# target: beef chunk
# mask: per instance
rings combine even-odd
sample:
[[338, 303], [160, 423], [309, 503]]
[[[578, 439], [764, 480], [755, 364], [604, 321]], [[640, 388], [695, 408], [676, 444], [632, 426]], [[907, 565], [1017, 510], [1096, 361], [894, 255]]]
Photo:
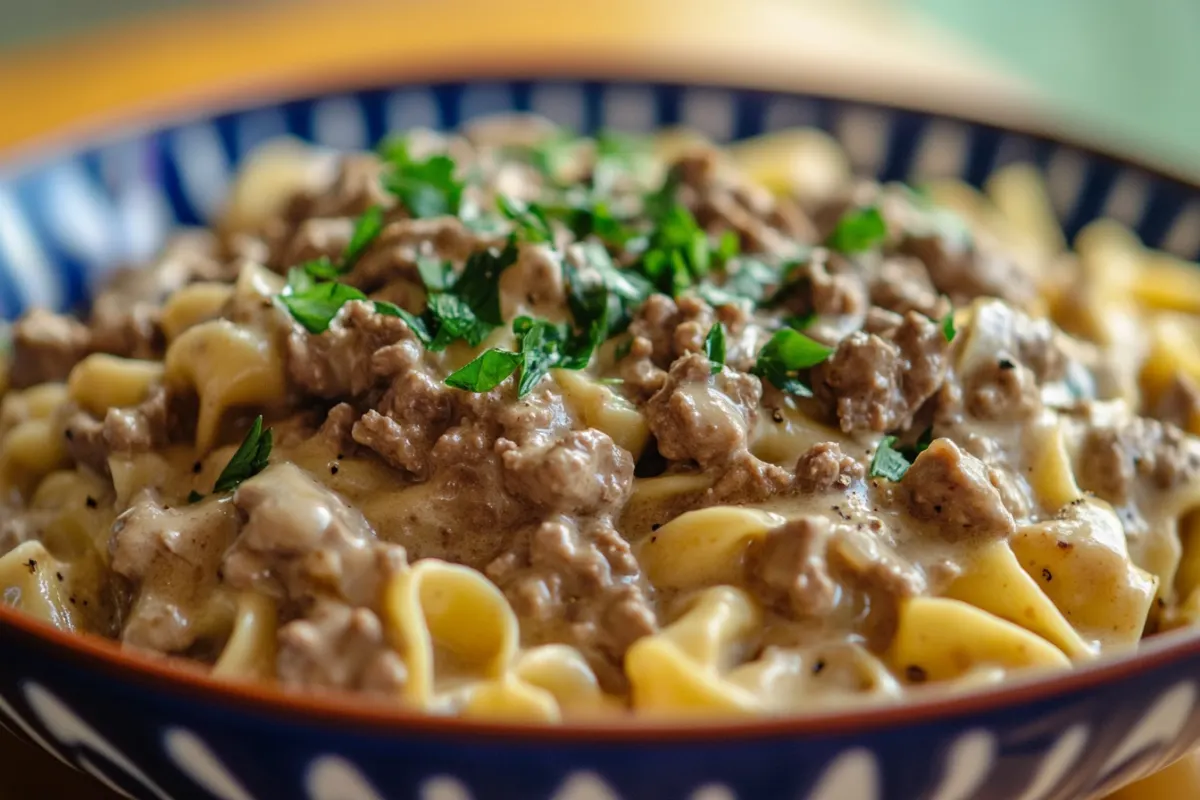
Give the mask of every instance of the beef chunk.
[[12, 361], [9, 378], [11, 388], [20, 389], [42, 383], [64, 381], [74, 365], [88, 353], [91, 339], [88, 328], [76, 320], [41, 309], [33, 309], [14, 324], [12, 330]]
[[375, 613], [366, 608], [355, 608], [339, 602], [321, 599], [305, 617], [285, 624], [278, 632], [279, 648], [276, 663], [279, 680], [287, 687], [307, 690], [318, 689], [356, 690], [396, 700], [407, 680], [407, 670], [399, 654], [388, 646], [381, 621]]
[[916, 519], [936, 523], [947, 538], [962, 539], [973, 537], [992, 539], [1006, 537], [1015, 531], [1015, 523], [996, 488], [992, 485], [986, 466], [978, 459], [964, 452], [949, 439], [935, 439], [926, 450], [919, 455], [902, 479], [900, 484], [907, 497], [909, 511]]
[[251, 589], [302, 607], [323, 596], [341, 600], [357, 606], [377, 606], [385, 580], [406, 561], [403, 549], [377, 541], [373, 530], [359, 512], [292, 463], [273, 464], [238, 487], [233, 501], [246, 520], [241, 533], [228, 552], [223, 566], [226, 582], [237, 589]]
[[572, 431], [548, 445], [536, 442], [531, 446], [522, 446], [512, 440], [501, 438], [496, 445], [504, 469], [506, 486], [513, 492], [548, 510], [578, 513], [593, 513], [603, 510], [615, 510], [624, 504], [632, 485], [634, 463], [629, 453], [616, 445], [608, 435], [598, 430], [589, 428], [581, 431]]
[[534, 527], [515, 547], [488, 565], [485, 573], [504, 590], [521, 621], [522, 638], [529, 643], [566, 642], [578, 647], [596, 670], [601, 682], [611, 690], [625, 685], [620, 665], [625, 652], [634, 641], [654, 631], [658, 625], [652, 606], [638, 582], [638, 565], [627, 543], [606, 518], [576, 524], [560, 516]]
[[64, 428], [67, 449], [77, 464], [85, 465], [102, 475], [109, 472], [108, 459], [113, 454], [128, 454], [146, 452], [166, 446], [171, 440], [173, 431], [177, 431], [182, 427], [177, 414], [171, 412], [168, 393], [160, 386], [143, 402], [137, 406], [126, 408], [109, 408], [102, 420], [98, 420], [85, 411], [76, 411], [67, 417]]
[[1175, 426], [1150, 419], [1134, 417], [1120, 423], [1089, 428], [1084, 438], [1077, 464], [1077, 475], [1081, 487], [1118, 506], [1128, 503], [1133, 498], [1135, 486], [1144, 486], [1152, 490], [1166, 491], [1194, 478], [1200, 469], [1200, 454], [1193, 440]]
[[865, 473], [863, 465], [842, 452], [840, 445], [834, 442], [817, 443], [799, 457], [795, 469], [795, 477], [797, 488], [802, 492], [811, 494], [832, 491], [844, 491], [849, 488], [852, 482], [863, 477]]
[[659, 452], [670, 460], [695, 460], [703, 467], [723, 461], [746, 446], [755, 422], [762, 390], [758, 378], [726, 369], [715, 376], [711, 374], [710, 362], [701, 354], [683, 356], [672, 365], [665, 385], [650, 399], [645, 408], [648, 425], [657, 439]]
[[996, 246], [975, 241], [956, 233], [935, 232], [907, 236], [900, 244], [900, 252], [920, 259], [928, 270], [931, 281], [938, 292], [948, 295], [956, 305], [965, 304], [978, 297], [984, 296], [998, 298], [1018, 307], [1026, 307], [1036, 295], [1036, 288], [1030, 276]]
[[879, 335], [856, 332], [842, 340], [829, 360], [813, 369], [813, 387], [815, 395], [838, 419], [843, 431], [867, 430], [884, 431], [908, 428], [917, 409], [938, 390], [945, 378], [949, 345], [938, 324], [914, 312], [909, 312], [901, 326], [884, 338]]
[[109, 544], [114, 572], [128, 579], [132, 583], [134, 600], [124, 624], [122, 639], [126, 644], [166, 653], [182, 652], [208, 631], [203, 628], [213, 615], [222, 556], [238, 530], [239, 520], [230, 503], [213, 500], [176, 509], [161, 506], [150, 493], [142, 493], [114, 523]]
[[837, 602], [838, 588], [829, 573], [826, 558], [826, 549], [831, 536], [831, 526], [828, 519], [821, 517], [803, 517], [788, 522], [750, 545], [746, 552], [744, 570], [747, 587], [761, 602], [797, 619], [811, 619], [829, 614]]
[[376, 313], [368, 302], [352, 301], [343, 306], [326, 331], [319, 335], [313, 335], [297, 325], [289, 336], [287, 343], [287, 366], [290, 379], [299, 388], [310, 394], [326, 398], [345, 397], [359, 394], [374, 386], [381, 376], [376, 369], [375, 357], [382, 348], [416, 340], [405, 323], [399, 318]]

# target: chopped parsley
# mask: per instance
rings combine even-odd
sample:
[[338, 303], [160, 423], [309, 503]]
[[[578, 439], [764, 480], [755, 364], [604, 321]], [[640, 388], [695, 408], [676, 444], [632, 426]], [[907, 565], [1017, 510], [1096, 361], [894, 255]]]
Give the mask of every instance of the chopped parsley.
[[716, 322], [710, 329], [704, 341], [705, 354], [711, 363], [711, 370], [713, 374], [719, 373], [724, 365], [726, 358], [726, 340], [724, 328], [721, 322]]
[[[233, 490], [244, 481], [259, 473], [267, 466], [272, 447], [272, 433], [270, 429], [263, 429], [263, 418], [260, 414], [254, 421], [242, 442], [216, 480], [213, 487], [213, 493], [221, 493]], [[204, 495], [192, 490], [187, 497], [189, 504], [202, 500]]]
[[547, 218], [545, 210], [537, 203], [526, 204], [519, 200], [498, 196], [497, 204], [502, 214], [513, 223], [515, 235], [522, 241], [534, 243], [553, 243], [554, 238], [553, 230]]
[[826, 241], [826, 245], [831, 249], [846, 254], [853, 254], [866, 251], [882, 243], [888, 232], [886, 222], [876, 206], [868, 207], [852, 210], [843, 215]]
[[365, 251], [381, 233], [383, 226], [383, 209], [379, 206], [372, 206], [357, 219], [350, 239], [343, 253], [340, 271], [347, 272], [351, 270]]
[[795, 330], [802, 332], [815, 322], [818, 316], [815, 311], [811, 311], [805, 314], [788, 316], [783, 322], [789, 327]]
[[768, 381], [782, 391], [805, 397], [812, 397], [812, 390], [801, 381], [798, 374], [800, 370], [810, 368], [825, 361], [834, 352], [834, 348], [828, 347], [791, 328], [783, 328], [775, 333], [760, 351], [752, 373]]
[[894, 482], [901, 480], [917, 457], [929, 447], [932, 441], [932, 425], [923, 432], [912, 446], [896, 447], [897, 436], [886, 436], [880, 442], [870, 464], [869, 473], [870, 477], [882, 477]]
[[354, 287], [334, 281], [319, 282], [304, 268], [292, 268], [288, 274], [288, 283], [279, 299], [297, 321], [312, 334], [321, 334], [327, 330], [331, 322], [345, 303], [354, 300], [367, 300], [366, 295]]
[[733, 256], [724, 264], [724, 283], [719, 286], [707, 281], [701, 284], [697, 289], [700, 296], [712, 305], [726, 305], [745, 300], [758, 303], [763, 300], [767, 287], [779, 281], [779, 274], [776, 268], [757, 258]]
[[527, 317], [519, 317], [513, 324], [514, 333], [520, 336], [518, 350], [521, 356], [520, 373], [517, 390], [518, 398], [524, 397], [559, 363], [563, 356], [563, 333], [546, 320], [533, 320]]
[[910, 461], [898, 450], [894, 447], [897, 437], [893, 436], [886, 436], [880, 441], [870, 464], [869, 473], [870, 477], [882, 477], [893, 482], [901, 480], [911, 465]]
[[380, 153], [385, 161], [383, 184], [387, 191], [396, 196], [412, 216], [419, 218], [449, 215], [457, 215], [460, 209], [464, 184], [455, 177], [456, 164], [449, 156], [438, 154], [423, 160], [415, 160], [410, 155], [407, 141], [401, 137], [386, 139], [380, 146]]
[[941, 319], [941, 330], [947, 342], [952, 342], [956, 335], [956, 329], [953, 308]]
[[446, 385], [473, 392], [488, 392], [514, 373], [523, 360], [520, 354], [494, 348], [485, 351], [473, 360], [448, 376], [445, 380]]
[[622, 269], [616, 266], [606, 249], [600, 244], [593, 242], [584, 242], [576, 250], [582, 262], [579, 270], [567, 269], [566, 276], [571, 288], [569, 299], [577, 327], [588, 327], [597, 313], [594, 306], [589, 307], [583, 298], [596, 284], [606, 289], [605, 304], [605, 332], [601, 340], [622, 332], [627, 328], [635, 310], [653, 293], [654, 287], [643, 275], [631, 269]]
[[564, 129], [556, 132], [538, 142], [529, 149], [529, 161], [535, 169], [552, 182], [557, 182], [570, 163], [579, 147], [581, 140], [572, 132]]

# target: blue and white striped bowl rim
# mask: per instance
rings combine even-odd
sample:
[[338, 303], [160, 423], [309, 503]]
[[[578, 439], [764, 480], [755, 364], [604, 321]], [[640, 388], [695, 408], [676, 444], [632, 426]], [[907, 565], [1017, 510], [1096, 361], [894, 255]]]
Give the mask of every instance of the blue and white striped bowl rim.
[[1025, 160], [1045, 170], [1055, 208], [1069, 237], [1093, 219], [1108, 216], [1132, 227], [1145, 243], [1191, 260], [1200, 255], [1200, 188], [1142, 167], [1052, 139], [940, 115], [827, 97], [704, 85], [576, 80], [491, 80], [365, 89], [271, 103], [136, 132], [27, 164], [0, 165], [0, 318], [13, 318], [32, 305], [68, 310], [84, 303], [98, 278], [116, 266], [146, 261], [154, 255], [174, 227], [207, 223], [217, 211], [239, 164], [250, 150], [272, 137], [288, 134], [335, 149], [369, 148], [386, 133], [416, 126], [450, 130], [469, 120], [497, 112], [533, 111], [581, 133], [609, 129], [643, 132], [674, 124], [692, 127], [721, 142], [799, 126], [814, 126], [841, 140], [858, 171], [887, 181], [956, 177], [978, 186], [999, 166]]

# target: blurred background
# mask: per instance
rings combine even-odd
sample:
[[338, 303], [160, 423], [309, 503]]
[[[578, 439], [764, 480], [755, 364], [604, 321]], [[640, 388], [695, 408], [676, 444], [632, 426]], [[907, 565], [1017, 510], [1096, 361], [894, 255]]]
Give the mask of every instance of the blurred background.
[[[488, 41], [499, 57], [537, 59], [528, 44], [531, 29], [559, 39], [565, 51], [604, 41], [654, 53], [662, 66], [677, 63], [731, 81], [746, 77], [780, 86], [820, 84], [829, 90], [855, 88], [868, 99], [969, 111], [977, 116], [1067, 135], [1200, 180], [1200, 4], [1200, 0], [692, 0], [509, 0], [502, 4], [477, 0], [341, 0], [262, 0], [238, 3], [209, 0], [0, 0], [0, 146], [35, 146], [48, 131], [103, 117], [119, 107], [164, 107], [232, 89], [262, 93], [317, 74], [330, 80], [370, 72], [396, 56], [399, 40], [436, 46], [446, 25], [455, 28], [460, 43]], [[3, 736], [0, 740], [0, 798], [105, 798], [109, 796], [37, 753]], [[1122, 800], [1149, 800], [1200, 797], [1200, 765], [1187, 758], [1162, 775], [1119, 793]], [[426, 27], [414, 38], [407, 23], [415, 18]]]

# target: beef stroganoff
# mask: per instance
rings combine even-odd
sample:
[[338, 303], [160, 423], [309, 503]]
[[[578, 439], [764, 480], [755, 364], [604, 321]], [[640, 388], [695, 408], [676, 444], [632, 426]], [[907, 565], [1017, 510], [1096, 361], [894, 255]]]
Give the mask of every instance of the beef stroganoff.
[[271, 143], [244, 168], [214, 229], [178, 235], [152, 266], [116, 275], [82, 320], [35, 309], [14, 324], [0, 419], [0, 478], [6, 490], [0, 545], [3, 600], [62, 629], [116, 638], [128, 649], [189, 659], [223, 679], [274, 681], [294, 691], [353, 691], [431, 713], [541, 721], [629, 712], [666, 715], [786, 713], [903, 697], [932, 683], [955, 690], [1133, 649], [1142, 638], [1200, 617], [1200, 499], [1200, 271], [1144, 248], [1115, 223], [1093, 223], [1068, 251], [1036, 172], [1021, 164], [999, 171], [983, 193], [951, 181], [911, 187], [854, 180], [837, 145], [817, 131], [786, 132], [720, 149], [689, 133], [578, 138], [533, 118], [492, 118], [452, 137], [419, 130], [383, 142], [377, 153], [338, 156], [291, 142]]

